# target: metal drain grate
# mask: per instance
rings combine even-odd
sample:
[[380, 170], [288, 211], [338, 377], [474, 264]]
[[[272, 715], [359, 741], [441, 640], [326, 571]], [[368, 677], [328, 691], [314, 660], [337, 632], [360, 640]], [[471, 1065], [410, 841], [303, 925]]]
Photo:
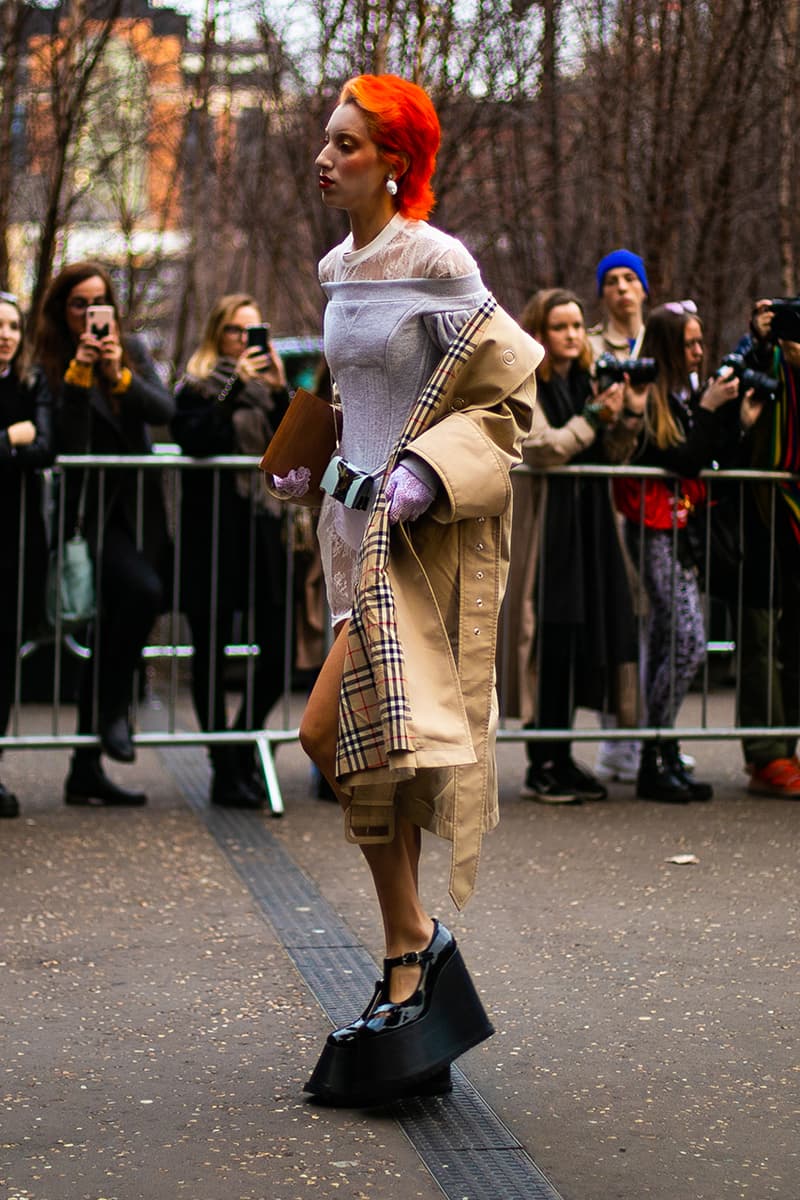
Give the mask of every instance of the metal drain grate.
[[[362, 1008], [380, 972], [366, 950], [272, 835], [262, 814], [239, 810], [213, 809], [207, 803], [209, 772], [205, 751], [192, 746], [160, 750], [164, 763], [183, 790], [188, 802], [203, 820], [279, 936], [292, 961], [334, 1026], [343, 1024]], [[453, 1093], [445, 1097], [412, 1099], [395, 1103], [390, 1110], [448, 1200], [562, 1200], [561, 1196], [459, 1068], [452, 1067]]]

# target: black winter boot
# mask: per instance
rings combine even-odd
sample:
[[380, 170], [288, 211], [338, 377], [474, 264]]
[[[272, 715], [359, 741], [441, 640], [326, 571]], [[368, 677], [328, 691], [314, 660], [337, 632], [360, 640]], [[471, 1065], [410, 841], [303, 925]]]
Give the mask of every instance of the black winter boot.
[[680, 755], [680, 748], [677, 740], [666, 740], [661, 743], [663, 758], [672, 774], [682, 786], [688, 789], [691, 799], [697, 801], [709, 801], [713, 796], [713, 787], [708, 783], [696, 780], [687, 772]]
[[10, 791], [0, 782], [0, 818], [13, 818], [19, 816], [19, 805], [16, 795]]
[[99, 752], [77, 750], [73, 756], [69, 774], [65, 783], [64, 799], [66, 804], [100, 806], [140, 806], [146, 803], [147, 797], [143, 792], [127, 790], [117, 785], [105, 775], [101, 765]]
[[210, 755], [212, 766], [212, 781], [210, 793], [210, 803], [224, 807], [250, 809], [261, 809], [264, 804], [264, 796], [254, 789], [242, 772], [237, 746], [218, 745], [211, 748]]
[[665, 803], [688, 803], [691, 798], [690, 791], [673, 772], [664, 756], [662, 743], [645, 741], [642, 745], [642, 750], [636, 788], [638, 797]]

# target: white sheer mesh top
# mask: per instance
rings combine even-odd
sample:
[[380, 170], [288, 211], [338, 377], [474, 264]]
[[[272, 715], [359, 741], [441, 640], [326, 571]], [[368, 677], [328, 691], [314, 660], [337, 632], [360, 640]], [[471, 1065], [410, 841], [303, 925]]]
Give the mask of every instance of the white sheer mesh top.
[[318, 270], [321, 284], [345, 282], [352, 279], [379, 281], [388, 279], [453, 278], [470, 275], [478, 271], [475, 260], [458, 240], [426, 223], [408, 219], [397, 213], [369, 245], [357, 250], [352, 250], [352, 234], [330, 251], [320, 262]]
[[[320, 261], [319, 276], [327, 297], [324, 333], [325, 354], [341, 396], [343, 423], [340, 454], [357, 467], [377, 474], [385, 465], [418, 396], [447, 346], [487, 295], [474, 259], [460, 242], [425, 222], [409, 220], [397, 214], [370, 244], [354, 252], [350, 235]], [[344, 508], [339, 502], [325, 496], [318, 529], [329, 602], [334, 623], [351, 611], [358, 553], [368, 514]]]

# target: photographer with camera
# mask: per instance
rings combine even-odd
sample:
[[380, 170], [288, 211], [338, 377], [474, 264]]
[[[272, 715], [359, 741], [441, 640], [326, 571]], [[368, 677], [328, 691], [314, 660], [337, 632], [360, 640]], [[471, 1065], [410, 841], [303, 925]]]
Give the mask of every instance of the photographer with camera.
[[[576, 706], [617, 712], [622, 695], [635, 695], [636, 632], [627, 577], [607, 479], [515, 474], [508, 626], [513, 644], [505, 690], [529, 728], [564, 729], [572, 726]], [[591, 356], [581, 303], [571, 291], [551, 289], [535, 293], [519, 319], [523, 328], [543, 344], [547, 354], [537, 370], [538, 400], [531, 432], [523, 443], [523, 461], [534, 467], [623, 461], [635, 446], [637, 421], [623, 414], [623, 377], [596, 390], [590, 376]], [[573, 760], [568, 740], [527, 741], [528, 766], [521, 795], [546, 803], [572, 803], [606, 797], [606, 788], [589, 770]]]
[[[741, 630], [740, 656], [739, 721], [742, 726], [798, 726], [800, 722], [800, 482], [796, 480], [778, 486], [758, 483], [742, 486], [741, 500], [744, 535], [741, 598], [732, 587], [728, 599], [735, 626]], [[750, 339], [739, 343], [740, 357], [728, 359], [761, 401], [760, 414], [741, 444], [738, 465], [749, 469], [800, 472], [800, 296], [792, 299], [758, 299], [751, 314]], [[796, 751], [796, 737], [766, 736], [743, 737], [743, 753], [750, 778], [747, 790], [759, 795], [800, 799], [800, 763]], [[740, 513], [736, 511], [734, 521], [738, 540]]]
[[[654, 360], [657, 378], [644, 389], [628, 385], [625, 403], [641, 411], [641, 432], [634, 462], [638, 465], [660, 467], [678, 475], [678, 480], [623, 478], [615, 481], [614, 490], [617, 506], [626, 519], [626, 540], [633, 563], [642, 563], [643, 583], [649, 602], [645, 693], [647, 726], [670, 728], [705, 653], [706, 637], [697, 566], [689, 533], [693, 514], [705, 503], [706, 487], [696, 476], [724, 450], [728, 430], [720, 412], [739, 395], [739, 381], [731, 367], [723, 368], [698, 395], [692, 392], [692, 379], [702, 365], [703, 337], [700, 319], [680, 302], [657, 307], [647, 321], [641, 354]], [[694, 780], [687, 772], [676, 740], [664, 739], [643, 744], [636, 794], [641, 798], [674, 803], [711, 799], [712, 786]], [[761, 409], [747, 392], [740, 405], [740, 422], [749, 427]]]

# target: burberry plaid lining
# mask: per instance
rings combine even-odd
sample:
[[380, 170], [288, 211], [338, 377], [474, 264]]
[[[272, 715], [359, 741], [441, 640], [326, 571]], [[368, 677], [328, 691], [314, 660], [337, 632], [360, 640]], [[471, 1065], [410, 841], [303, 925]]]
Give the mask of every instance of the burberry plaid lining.
[[452, 342], [422, 392], [384, 472], [379, 492], [360, 550], [357, 589], [347, 635], [348, 640], [340, 694], [337, 752], [337, 775], [341, 778], [355, 772], [387, 766], [391, 755], [415, 750], [409, 727], [410, 712], [406, 692], [403, 654], [397, 632], [394, 599], [387, 575], [391, 531], [386, 513], [385, 484], [392, 469], [410, 442], [430, 426], [448, 386], [479, 344], [485, 325], [497, 308], [497, 301], [489, 295]]

